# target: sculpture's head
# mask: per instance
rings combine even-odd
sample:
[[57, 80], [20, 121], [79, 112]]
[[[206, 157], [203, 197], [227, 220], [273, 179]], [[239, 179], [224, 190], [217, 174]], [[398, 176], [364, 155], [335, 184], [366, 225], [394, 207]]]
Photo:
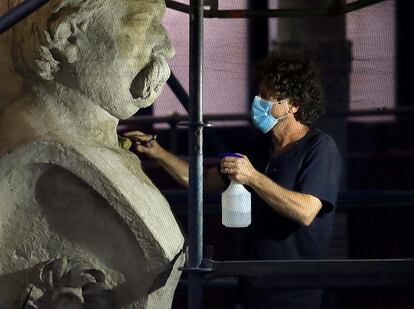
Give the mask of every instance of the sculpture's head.
[[[158, 96], [170, 73], [166, 59], [172, 57], [174, 52], [161, 21], [165, 11], [165, 0], [53, 0], [15, 26], [12, 33], [12, 50], [14, 66], [25, 82], [25, 88], [38, 87], [50, 93], [59, 89], [72, 89], [67, 93], [79, 93], [95, 102], [112, 115], [121, 119], [132, 116], [139, 108], [150, 106]], [[9, 0], [9, 9], [15, 6], [23, 0]], [[64, 93], [54, 93], [58, 96], [68, 95]]]

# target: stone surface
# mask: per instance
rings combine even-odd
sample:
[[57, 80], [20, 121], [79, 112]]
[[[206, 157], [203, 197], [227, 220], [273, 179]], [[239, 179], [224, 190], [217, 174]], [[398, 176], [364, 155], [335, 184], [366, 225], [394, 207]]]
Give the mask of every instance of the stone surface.
[[[153, 103], [169, 75], [169, 69], [166, 60], [173, 55], [173, 50], [161, 22], [165, 9], [165, 2], [156, 0], [53, 0], [10, 30], [0, 40], [0, 50], [5, 57], [0, 57], [0, 302], [0, 308], [21, 308], [29, 287], [33, 287], [30, 299], [33, 305], [47, 292], [33, 282], [33, 276], [39, 273], [39, 266], [65, 260], [79, 259], [105, 276], [105, 289], [113, 295], [114, 308], [170, 308], [174, 291], [180, 276], [178, 267], [184, 264], [183, 246], [184, 239], [166, 200], [143, 171], [138, 157], [118, 146], [116, 130], [119, 119], [129, 118], [140, 109]], [[84, 298], [77, 287], [62, 287], [63, 305], [78, 308], [76, 301]], [[19, 1], [0, 0], [0, 11], [16, 6]], [[62, 272], [63, 265], [54, 272]], [[94, 308], [107, 308], [105, 304]]]

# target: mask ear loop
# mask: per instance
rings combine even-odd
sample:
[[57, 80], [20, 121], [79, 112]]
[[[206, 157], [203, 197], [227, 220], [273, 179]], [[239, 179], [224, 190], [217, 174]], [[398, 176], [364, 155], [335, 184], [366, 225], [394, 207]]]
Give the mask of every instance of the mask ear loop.
[[287, 114], [281, 117], [277, 118], [275, 118], [279, 121], [289, 116], [290, 114], [290, 112], [287, 113]]
[[295, 101], [294, 103], [292, 99], [290, 99], [288, 100], [291, 101], [292, 100], [292, 102], [293, 103], [289, 104], [289, 112], [292, 112], [292, 108], [295, 107], [299, 109], [299, 105], [297, 104], [295, 104]]
[[[284, 116], [277, 118], [278, 121], [283, 119], [289, 116], [292, 112], [292, 106], [294, 105], [290, 104], [289, 103], [290, 100], [290, 99], [288, 99], [289, 101], [287, 102], [289, 105], [289, 107], [288, 112]], [[272, 103], [275, 104], [277, 103]]]
[[294, 111], [293, 113], [292, 109], [294, 106], [296, 107], [298, 106], [296, 106], [295, 105], [294, 102], [290, 103], [292, 99], [289, 99], [289, 103], [288, 101], [289, 107], [288, 111], [289, 115], [290, 113], [294, 114]]

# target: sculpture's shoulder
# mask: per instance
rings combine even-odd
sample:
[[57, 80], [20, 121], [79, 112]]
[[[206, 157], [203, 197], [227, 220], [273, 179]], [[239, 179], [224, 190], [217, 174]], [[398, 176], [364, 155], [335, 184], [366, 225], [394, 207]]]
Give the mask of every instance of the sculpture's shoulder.
[[43, 163], [60, 165], [69, 167], [75, 163], [79, 163], [86, 160], [86, 157], [81, 152], [79, 147], [56, 141], [32, 141], [34, 142], [23, 143], [5, 151], [0, 156], [0, 167], [2, 170], [13, 167], [29, 164], [41, 164]]
[[118, 182], [119, 178], [128, 177], [130, 183], [137, 185], [143, 183], [148, 186], [152, 186], [152, 182], [148, 178], [142, 170], [139, 159], [133, 156], [129, 153], [121, 149], [109, 148], [96, 145], [77, 143], [66, 143], [59, 141], [36, 141], [18, 146], [0, 155], [0, 174], [4, 174], [8, 171], [24, 168], [28, 168], [34, 165], [46, 165], [57, 166], [77, 176], [89, 184], [100, 183], [107, 181], [115, 188], [122, 186], [122, 182]]
[[166, 257], [173, 258], [183, 245], [184, 239], [167, 202], [164, 197], [142, 170], [140, 162], [133, 154], [121, 149], [115, 149], [86, 144], [69, 144], [56, 141], [37, 141], [14, 148], [0, 156], [0, 176], [3, 181], [10, 181], [13, 177], [34, 186], [33, 180], [38, 178], [48, 170], [48, 175], [63, 185], [75, 177], [80, 181], [75, 181], [100, 195], [117, 212], [120, 217], [125, 219], [138, 238], [151, 236], [165, 251]]
[[[113, 159], [116, 155], [102, 154], [100, 153], [107, 152], [97, 147], [92, 147], [88, 145], [78, 145], [64, 143], [57, 141], [36, 141], [34, 142], [22, 144], [7, 151], [0, 156], [0, 175], [4, 176], [11, 173], [15, 174], [24, 171], [28, 172], [39, 166], [54, 166], [66, 171], [80, 178], [87, 184], [93, 187], [97, 184], [106, 182], [110, 186], [112, 190], [116, 190], [117, 184], [111, 180], [113, 174], [109, 169], [114, 168]], [[104, 167], [106, 161], [112, 163], [105, 169]]]

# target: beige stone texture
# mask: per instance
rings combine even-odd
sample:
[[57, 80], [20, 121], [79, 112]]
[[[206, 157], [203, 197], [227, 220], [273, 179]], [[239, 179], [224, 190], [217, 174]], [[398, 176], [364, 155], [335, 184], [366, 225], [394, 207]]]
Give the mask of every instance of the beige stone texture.
[[[129, 118], [141, 108], [151, 105], [158, 96], [170, 73], [166, 60], [175, 54], [161, 22], [166, 8], [162, 0], [53, 0], [0, 37], [0, 184], [0, 309], [21, 308], [43, 308], [45, 301], [57, 308], [82, 308], [87, 305], [91, 294], [79, 286], [92, 282], [113, 297], [113, 304], [104, 301], [90, 308], [142, 308], [167, 309], [171, 307], [172, 300], [180, 275], [178, 267], [184, 264], [184, 238], [166, 200], [143, 171], [138, 157], [118, 146], [116, 129], [119, 119]], [[74, 276], [67, 261], [80, 259], [85, 267]], [[0, 0], [0, 14], [17, 5], [19, 0]], [[59, 292], [52, 287], [61, 284]], [[95, 272], [89, 273], [88, 266]]]

